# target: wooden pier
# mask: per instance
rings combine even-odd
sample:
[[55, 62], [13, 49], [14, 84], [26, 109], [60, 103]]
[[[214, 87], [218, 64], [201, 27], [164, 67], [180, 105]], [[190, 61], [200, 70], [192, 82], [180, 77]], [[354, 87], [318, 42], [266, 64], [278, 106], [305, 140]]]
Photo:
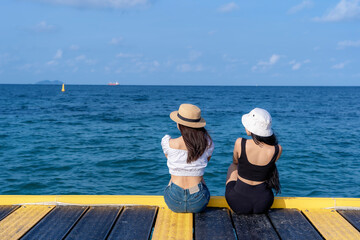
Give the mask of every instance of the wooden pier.
[[183, 213], [174, 213], [167, 208], [162, 196], [95, 196], [0, 196], [0, 240], [15, 239], [39, 240], [44, 239], [54, 240], [59, 239], [149, 239], [205, 239], [298, 239], [360, 239], [360, 199], [332, 198], [276, 198], [274, 204], [268, 214], [238, 215], [229, 210], [224, 197], [212, 197], [207, 210], [199, 214]]

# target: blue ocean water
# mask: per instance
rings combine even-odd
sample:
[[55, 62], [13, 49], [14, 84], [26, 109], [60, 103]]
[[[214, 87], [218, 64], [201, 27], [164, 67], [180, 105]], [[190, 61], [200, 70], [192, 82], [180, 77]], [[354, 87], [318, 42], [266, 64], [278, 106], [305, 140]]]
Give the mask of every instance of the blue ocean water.
[[282, 187], [282, 196], [325, 197], [360, 197], [360, 123], [360, 87], [196, 87], [174, 86], [85, 86], [67, 85], [64, 94], [60, 90], [61, 86], [27, 85], [0, 85], [0, 194], [121, 194], [160, 195], [169, 180], [169, 176], [165, 158], [161, 149], [160, 142], [165, 133], [175, 137], [180, 136], [175, 123], [169, 119], [169, 113], [177, 108], [182, 103], [192, 103], [201, 107], [208, 129], [215, 143], [214, 153], [206, 171], [205, 178], [212, 195], [224, 195], [225, 180], [227, 169], [232, 160], [233, 144], [238, 137], [246, 137], [244, 129], [241, 124], [241, 116], [255, 107], [266, 108], [273, 116], [273, 127], [283, 148], [283, 154], [277, 163]]

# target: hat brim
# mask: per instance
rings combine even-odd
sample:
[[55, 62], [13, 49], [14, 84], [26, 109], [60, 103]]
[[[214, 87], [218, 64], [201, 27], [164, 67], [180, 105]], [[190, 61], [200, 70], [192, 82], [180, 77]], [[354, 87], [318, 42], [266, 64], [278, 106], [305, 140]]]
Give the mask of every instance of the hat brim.
[[176, 115], [178, 115], [178, 111], [174, 111], [170, 113], [170, 118], [175, 122], [188, 127], [195, 128], [200, 128], [205, 127], [206, 123], [205, 119], [203, 118], [199, 119], [201, 120], [197, 122], [189, 122], [181, 119]]
[[249, 117], [248, 115], [250, 114], [244, 114], [242, 117], [241, 121], [243, 125], [247, 130], [251, 132], [250, 127], [251, 129], [251, 124], [250, 126], [249, 121], [248, 117]]

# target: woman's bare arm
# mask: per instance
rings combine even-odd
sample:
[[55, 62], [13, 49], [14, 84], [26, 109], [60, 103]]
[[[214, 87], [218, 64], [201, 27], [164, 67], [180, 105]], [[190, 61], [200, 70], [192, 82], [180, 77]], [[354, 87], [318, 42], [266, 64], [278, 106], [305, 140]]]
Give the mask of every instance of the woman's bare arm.
[[281, 145], [277, 145], [279, 146], [279, 151], [276, 161], [279, 159], [282, 153], [282, 146]]
[[238, 163], [238, 159], [241, 153], [241, 144], [242, 138], [238, 138], [235, 143], [234, 145], [233, 156], [233, 163], [237, 165]]

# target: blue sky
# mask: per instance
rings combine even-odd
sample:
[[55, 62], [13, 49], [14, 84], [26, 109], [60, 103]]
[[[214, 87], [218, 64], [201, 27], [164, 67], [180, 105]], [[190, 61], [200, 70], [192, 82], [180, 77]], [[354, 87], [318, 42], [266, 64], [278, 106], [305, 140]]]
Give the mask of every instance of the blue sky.
[[298, 1], [232, 1], [118, 0], [1, 0], [0, 13], [0, 83], [34, 83], [41, 80], [60, 80], [68, 84], [104, 84], [117, 81], [121, 84], [148, 85], [312, 85], [329, 86], [338, 85], [351, 86], [360, 86], [360, 0]]

